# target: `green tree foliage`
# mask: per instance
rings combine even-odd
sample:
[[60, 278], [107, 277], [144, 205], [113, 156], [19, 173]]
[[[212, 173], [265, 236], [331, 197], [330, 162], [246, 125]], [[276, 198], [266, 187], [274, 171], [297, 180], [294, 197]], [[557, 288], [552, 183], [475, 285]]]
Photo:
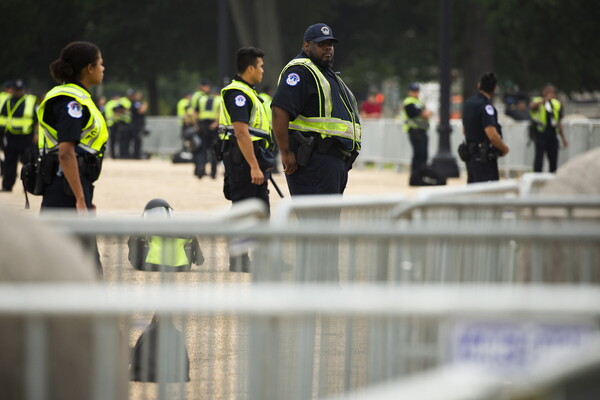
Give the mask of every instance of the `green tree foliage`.
[[[39, 94], [52, 85], [47, 67], [58, 55], [63, 46], [72, 40], [88, 40], [100, 45], [106, 65], [105, 92], [128, 87], [143, 89], [152, 102], [154, 112], [161, 103], [161, 113], [167, 113], [184, 91], [194, 89], [200, 77], [217, 81], [217, 40], [218, 0], [150, 0], [146, 1], [94, 0], [30, 1], [2, 0], [0, 4], [3, 37], [0, 81], [22, 77]], [[534, 90], [550, 81], [563, 91], [600, 90], [600, 52], [596, 43], [600, 33], [600, 3], [595, 0], [452, 0], [452, 66], [465, 80], [465, 88], [470, 92], [477, 74], [491, 68], [497, 72], [502, 82], [513, 82], [528, 90]], [[370, 85], [379, 85], [385, 78], [396, 77], [401, 81], [437, 79], [438, 56], [439, 0], [307, 0], [301, 3], [295, 0], [280, 0], [276, 3], [279, 20], [274, 29], [282, 44], [281, 53], [285, 62], [300, 52], [303, 32], [313, 22], [329, 23], [340, 41], [336, 47], [335, 66], [358, 94], [364, 94]], [[229, 49], [231, 62], [240, 42], [234, 22], [230, 22]], [[249, 9], [260, 12], [253, 0], [245, 0]], [[280, 69], [281, 65], [269, 65], [267, 54], [266, 68]]]

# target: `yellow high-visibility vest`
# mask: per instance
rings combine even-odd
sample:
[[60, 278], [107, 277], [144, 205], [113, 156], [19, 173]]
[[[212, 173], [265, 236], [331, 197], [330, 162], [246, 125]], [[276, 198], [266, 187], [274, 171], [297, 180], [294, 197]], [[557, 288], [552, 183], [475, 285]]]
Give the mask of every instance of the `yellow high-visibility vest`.
[[48, 124], [44, 119], [44, 113], [46, 105], [49, 100], [59, 96], [67, 96], [72, 98], [82, 106], [87, 108], [90, 113], [89, 120], [85, 123], [80, 137], [80, 141], [77, 147], [82, 149], [87, 152], [102, 157], [102, 150], [108, 138], [108, 129], [104, 118], [89, 94], [86, 90], [75, 84], [63, 84], [55, 87], [48, 92], [39, 107], [37, 112], [38, 118], [42, 132], [40, 132], [38, 143], [39, 148], [44, 148], [49, 151], [57, 148], [58, 142], [58, 137], [57, 130]]

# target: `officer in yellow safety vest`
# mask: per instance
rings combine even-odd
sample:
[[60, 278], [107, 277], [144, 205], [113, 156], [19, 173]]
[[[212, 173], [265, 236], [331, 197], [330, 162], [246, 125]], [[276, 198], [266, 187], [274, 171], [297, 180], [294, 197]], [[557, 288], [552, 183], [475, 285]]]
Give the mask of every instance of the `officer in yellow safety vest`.
[[291, 195], [318, 194], [342, 194], [346, 187], [349, 171], [360, 150], [361, 128], [358, 107], [355, 97], [336, 72], [332, 69], [334, 54], [334, 45], [337, 41], [328, 25], [321, 23], [310, 25], [305, 31], [301, 53], [286, 65], [280, 75], [278, 87], [272, 102], [273, 128], [281, 156], [288, 185]]
[[19, 160], [23, 163], [26, 163], [26, 158], [34, 153], [37, 140], [37, 117], [35, 111], [37, 98], [33, 95], [25, 93], [24, 83], [21, 79], [17, 79], [10, 84], [13, 94], [6, 98], [0, 106], [0, 128], [3, 132], [3, 140], [6, 142], [2, 144], [5, 157], [4, 161], [2, 187], [1, 191], [6, 192], [12, 191], [17, 175], [17, 168]]
[[120, 100], [121, 96], [115, 93], [106, 103], [104, 107], [104, 114], [109, 132], [109, 141], [108, 143], [110, 156], [114, 159], [117, 158], [118, 137], [118, 133], [115, 127], [117, 108], [120, 108]]
[[403, 102], [402, 113], [402, 117], [404, 130], [408, 135], [413, 151], [413, 155], [411, 163], [411, 185], [415, 180], [413, 176], [423, 167], [427, 164], [428, 156], [428, 137], [429, 119], [432, 113], [419, 98], [420, 86], [417, 82], [409, 83], [407, 95]]
[[118, 130], [119, 144], [119, 149], [118, 154], [119, 158], [127, 159], [132, 158], [133, 151], [131, 147], [133, 140], [132, 113], [132, 103], [135, 92], [133, 89], [127, 89], [126, 95], [120, 98], [119, 103], [118, 111], [115, 122], [116, 130]]
[[534, 172], [542, 172], [544, 155], [547, 156], [549, 163], [549, 171], [553, 173], [557, 169], [559, 145], [558, 141], [557, 134], [561, 137], [563, 147], [566, 148], [568, 143], [564, 134], [561, 121], [563, 116], [563, 108], [561, 103], [556, 97], [556, 88], [552, 85], [548, 85], [543, 88], [542, 97], [534, 97], [531, 102], [530, 109], [530, 116], [533, 124], [535, 125], [536, 131], [534, 142], [535, 142]]
[[221, 97], [211, 92], [209, 83], [208, 85], [208, 92], [197, 100], [197, 109], [194, 110], [197, 115], [199, 133], [201, 141], [201, 145], [194, 155], [195, 166], [195, 174], [198, 178], [202, 178], [206, 173], [205, 168], [206, 164], [210, 161], [211, 166], [210, 177], [216, 179], [217, 166], [218, 161], [213, 153], [213, 147], [217, 139], [218, 133], [217, 129], [219, 123], [220, 103]]
[[[269, 209], [270, 204], [267, 184], [274, 161], [270, 148], [272, 143], [271, 130], [267, 111], [254, 88], [263, 78], [263, 63], [264, 52], [258, 48], [250, 47], [245, 47], [238, 50], [236, 54], [238, 75], [233, 78], [232, 82], [221, 91], [222, 104], [220, 109], [219, 130], [220, 137], [226, 144], [222, 157], [225, 168], [224, 191], [225, 197], [234, 203], [250, 198], [257, 198], [263, 201]], [[249, 272], [250, 262], [247, 253], [237, 258], [230, 257], [230, 271]]]
[[[192, 264], [202, 265], [205, 260], [196, 237], [168, 237], [154, 236], [142, 237], [132, 236], [128, 241], [129, 254], [128, 257], [133, 267], [139, 270], [150, 271], [179, 272], [189, 271]], [[143, 218], [170, 218], [174, 216], [174, 211], [168, 202], [164, 199], [156, 198], [148, 202], [144, 208]]]
[[103, 60], [99, 50], [94, 44], [86, 42], [72, 42], [63, 49], [59, 58], [50, 65], [51, 76], [60, 84], [49, 91], [40, 105], [37, 112], [41, 130], [38, 145], [44, 156], [43, 164], [44, 186], [42, 208], [73, 208], [82, 212], [95, 209], [93, 202], [94, 183], [100, 174], [105, 145], [108, 138], [108, 131], [105, 120], [88, 91], [91, 87], [102, 83], [104, 72]]

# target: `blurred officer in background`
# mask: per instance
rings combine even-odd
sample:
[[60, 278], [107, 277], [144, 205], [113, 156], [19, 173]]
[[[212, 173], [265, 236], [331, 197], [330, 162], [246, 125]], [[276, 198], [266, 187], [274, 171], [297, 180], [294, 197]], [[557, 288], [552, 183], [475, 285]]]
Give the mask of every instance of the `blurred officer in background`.
[[[12, 81], [5, 81], [3, 84], [3, 90], [0, 94], [0, 110], [2, 109], [5, 103], [12, 95]], [[2, 176], [4, 172], [4, 147], [5, 143], [4, 142], [4, 127], [0, 126], [0, 176]]]
[[120, 95], [115, 94], [105, 103], [104, 110], [104, 114], [107, 125], [109, 132], [109, 150], [110, 154], [113, 159], [117, 158], [117, 149], [119, 141], [118, 132], [115, 125], [116, 121], [116, 109], [120, 107]]
[[[223, 153], [223, 161], [225, 168], [224, 195], [234, 203], [249, 198], [257, 198], [263, 201], [268, 209], [270, 205], [267, 183], [270, 172], [274, 164], [272, 153], [268, 150], [272, 144], [272, 140], [268, 114], [254, 87], [263, 80], [263, 63], [264, 51], [253, 47], [245, 47], [238, 50], [236, 54], [238, 75], [233, 78], [232, 82], [221, 91], [222, 105], [220, 110], [219, 131], [222, 140], [226, 141], [226, 147]], [[247, 253], [237, 257], [230, 257], [230, 271], [249, 272], [250, 261]]]
[[37, 97], [30, 94], [25, 94], [25, 88], [22, 80], [18, 79], [11, 83], [12, 94], [4, 102], [0, 110], [0, 128], [3, 132], [3, 139], [2, 147], [4, 150], [4, 166], [1, 192], [11, 192], [17, 176], [17, 168], [19, 160], [24, 164], [27, 157], [30, 156], [35, 149], [37, 142], [37, 117], [35, 112]]
[[504, 156], [510, 151], [502, 139], [501, 127], [498, 121], [498, 114], [491, 101], [496, 88], [497, 78], [492, 71], [481, 76], [477, 85], [478, 93], [464, 102], [462, 117], [464, 131], [468, 153], [466, 163], [468, 175], [468, 183], [491, 181], [499, 181], [499, 174], [497, 158]]
[[407, 97], [404, 99], [402, 111], [402, 118], [404, 122], [404, 130], [408, 135], [413, 151], [413, 155], [411, 163], [411, 176], [417, 172], [421, 168], [427, 164], [428, 156], [428, 139], [429, 119], [432, 115], [431, 110], [427, 109], [424, 103], [419, 99], [420, 87], [419, 83], [409, 83]]
[[130, 88], [126, 90], [126, 95], [120, 98], [119, 102], [119, 106], [117, 111], [115, 124], [118, 131], [119, 143], [119, 153], [118, 151], [119, 158], [130, 159], [133, 153], [131, 147], [134, 138], [133, 123], [132, 125], [133, 117], [133, 107], [135, 91]]
[[131, 107], [131, 137], [133, 144], [133, 149], [131, 154], [131, 158], [136, 159], [142, 159], [142, 137], [146, 135], [146, 113], [149, 105], [143, 99], [143, 93], [140, 91], [134, 91]]
[[216, 157], [212, 153], [213, 146], [217, 139], [218, 134], [217, 130], [219, 122], [220, 97], [214, 94], [211, 90], [210, 82], [203, 80], [202, 91], [204, 94], [197, 98], [195, 106], [193, 110], [196, 116], [201, 143], [194, 155], [195, 167], [195, 175], [199, 178], [206, 176], [206, 164], [210, 159], [211, 167], [210, 175], [214, 180], [216, 177], [217, 163]]
[[281, 155], [289, 190], [292, 195], [313, 194], [342, 194], [347, 184], [348, 172], [360, 150], [361, 128], [357, 103], [354, 95], [332, 68], [334, 56], [334, 45], [337, 41], [330, 27], [321, 22], [308, 27], [304, 33], [302, 49], [299, 55], [287, 64], [280, 75], [279, 84], [272, 103], [273, 128]]
[[191, 109], [191, 101], [192, 93], [185, 93], [184, 97], [183, 97], [177, 102], [176, 109], [176, 113], [178, 117], [179, 124], [182, 129], [182, 136], [183, 134], [183, 130], [194, 123], [193, 119], [190, 119], [193, 117], [193, 113]]
[[568, 144], [564, 134], [561, 121], [563, 116], [563, 108], [561, 103], [556, 97], [556, 90], [554, 86], [550, 85], [546, 85], [542, 91], [542, 97], [533, 97], [530, 107], [530, 117], [536, 128], [535, 143], [534, 172], [542, 172], [544, 155], [548, 158], [550, 172], [555, 172], [557, 168], [559, 143], [558, 142], [557, 133], [561, 138], [563, 147], [566, 148]]

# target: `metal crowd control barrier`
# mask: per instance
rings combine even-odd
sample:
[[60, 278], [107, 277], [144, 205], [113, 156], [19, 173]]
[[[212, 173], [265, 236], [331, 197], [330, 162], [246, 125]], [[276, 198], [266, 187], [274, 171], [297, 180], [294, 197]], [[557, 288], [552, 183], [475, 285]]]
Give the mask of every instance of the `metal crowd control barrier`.
[[[412, 154], [412, 150], [407, 135], [403, 130], [401, 121], [397, 119], [375, 119], [363, 121], [363, 137], [361, 153], [357, 160], [357, 164], [373, 163], [379, 166], [387, 164], [392, 164], [398, 167], [409, 167]], [[510, 176], [511, 172], [524, 172], [531, 171], [533, 167], [534, 146], [528, 139], [528, 122], [502, 121], [503, 138], [510, 149], [509, 154], [499, 160], [499, 167], [504, 176]], [[566, 149], [561, 149], [559, 153], [559, 166], [582, 153], [600, 145], [600, 120], [564, 120], [563, 125], [569, 145]], [[450, 138], [450, 148], [454, 154], [458, 146], [463, 140], [462, 122], [457, 120], [451, 120], [452, 132]], [[429, 150], [430, 158], [437, 153], [439, 137], [436, 130], [437, 126], [433, 123], [429, 131]], [[459, 168], [464, 169], [464, 163], [457, 159]]]
[[272, 223], [278, 226], [284, 226], [291, 223], [297, 223], [311, 221], [322, 221], [327, 220], [354, 223], [358, 221], [370, 222], [379, 221], [388, 221], [392, 210], [399, 204], [407, 200], [405, 195], [388, 195], [384, 194], [375, 196], [325, 195], [297, 196], [281, 202], [271, 219]]
[[[557, 351], [589, 350], [598, 329], [600, 289], [588, 286], [518, 287], [476, 286], [441, 286], [323, 285], [290, 286], [280, 285], [227, 286], [203, 285], [149, 287], [89, 285], [0, 285], [0, 324], [7, 317], [20, 317], [26, 320], [26, 346], [37, 348], [29, 353], [26, 375], [27, 400], [44, 399], [47, 372], [44, 368], [45, 349], [35, 344], [43, 341], [44, 328], [56, 317], [91, 317], [100, 325], [119, 317], [123, 336], [130, 345], [135, 341], [139, 329], [137, 316], [156, 312], [160, 321], [170, 320], [182, 336], [185, 347], [173, 346], [173, 337], [157, 332], [156, 353], [157, 383], [132, 382], [129, 386], [129, 399], [196, 399], [301, 400], [346, 395], [354, 399], [372, 399], [366, 390], [372, 386], [445, 365], [466, 365], [448, 356], [454, 346], [498, 357], [508, 350], [526, 354], [533, 349], [538, 358], [527, 365], [512, 363], [508, 372], [520, 376], [532, 371]], [[119, 345], [119, 338], [99, 334], [94, 337], [96, 351], [89, 361], [97, 365], [91, 384], [94, 399], [123, 399], [110, 390], [130, 378], [115, 369], [103, 369], [107, 350]], [[447, 334], [452, 327], [478, 320], [512, 324], [520, 336], [509, 336], [501, 343], [502, 335], [486, 335], [483, 331], [466, 342]], [[533, 322], [547, 329], [543, 347], [522, 347], [518, 337], [526, 338]], [[471, 380], [454, 382], [472, 385], [482, 376], [493, 377], [488, 382], [507, 376], [490, 365], [469, 364], [478, 372]], [[189, 355], [189, 382], [183, 374], [173, 380], [173, 371], [187, 371], [187, 363], [171, 356], [178, 351]], [[483, 390], [486, 386], [474, 385], [471, 390]], [[466, 393], [464, 388], [447, 394]]]
[[[357, 160], [357, 165], [373, 163], [379, 166], [391, 164], [397, 167], [408, 167], [412, 156], [412, 152], [408, 136], [403, 130], [402, 123], [399, 119], [371, 119], [362, 121], [363, 129], [362, 151]], [[511, 172], [526, 172], [532, 170], [534, 147], [529, 141], [527, 131], [529, 122], [502, 121], [503, 135], [506, 142], [511, 150], [507, 156], [500, 159], [499, 166], [504, 176], [509, 176]], [[144, 151], [164, 156], [173, 154], [181, 149], [182, 144], [180, 130], [177, 117], [162, 116], [164, 117], [151, 116], [146, 119], [150, 132], [149, 136], [144, 137], [143, 145]], [[559, 166], [576, 156], [584, 152], [600, 145], [600, 120], [564, 120], [563, 124], [569, 145], [568, 149], [561, 149], [559, 153]], [[461, 120], [451, 120], [452, 132], [450, 139], [451, 150], [454, 154], [458, 146], [463, 139]], [[438, 147], [438, 134], [436, 130], [437, 126], [433, 123], [429, 132], [429, 151], [430, 157], [436, 154]], [[464, 170], [464, 163], [457, 159], [460, 168]]]

